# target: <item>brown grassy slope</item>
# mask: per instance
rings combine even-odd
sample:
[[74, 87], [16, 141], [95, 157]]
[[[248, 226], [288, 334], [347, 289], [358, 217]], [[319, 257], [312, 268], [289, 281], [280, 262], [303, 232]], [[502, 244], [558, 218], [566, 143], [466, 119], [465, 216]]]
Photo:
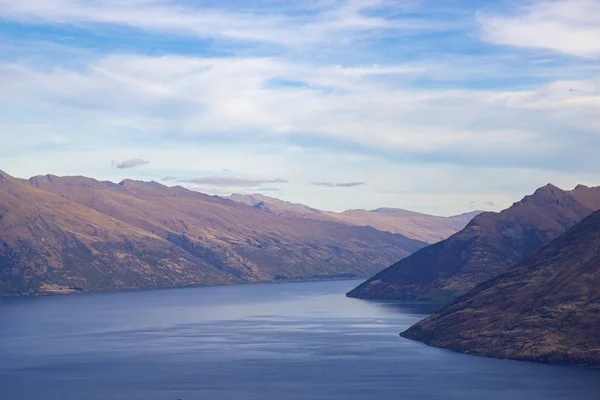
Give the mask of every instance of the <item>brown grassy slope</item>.
[[424, 246], [422, 242], [367, 227], [353, 227], [333, 222], [319, 221], [272, 215], [242, 204], [176, 187], [170, 188], [157, 183], [126, 180], [118, 184], [79, 177], [38, 176], [22, 182], [39, 190], [60, 195], [72, 202], [172, 244], [197, 259], [237, 281], [250, 282], [281, 280], [303, 280], [367, 276], [379, 270], [397, 257], [403, 257]]
[[438, 313], [418, 323], [403, 333], [404, 337], [422, 341], [430, 345], [478, 355], [555, 363], [582, 364], [600, 367], [600, 212], [595, 212], [530, 258], [520, 263], [505, 273], [478, 286]]
[[301, 204], [297, 204], [258, 194], [245, 195], [235, 194], [228, 198], [237, 202], [252, 206], [266, 212], [283, 216], [288, 216], [325, 221], [332, 221], [354, 226], [370, 226], [383, 231], [401, 234], [410, 238], [430, 243], [434, 243], [444, 239], [465, 227], [470, 220], [482, 211], [476, 211], [450, 217], [443, 217], [430, 215], [398, 209], [388, 208], [382, 208], [374, 210], [350, 210], [340, 213], [318, 210]]
[[425, 298], [443, 300], [451, 300], [454, 296], [462, 294], [478, 284], [496, 276], [505, 271], [513, 264], [536, 251], [544, 245], [554, 239], [595, 210], [600, 209], [600, 187], [590, 188], [579, 186], [571, 191], [564, 191], [552, 185], [547, 185], [509, 208], [499, 213], [484, 213], [474, 218], [463, 230], [443, 241], [427, 247], [390, 266], [347, 294], [351, 297], [382, 299], [406, 299]]
[[195, 283], [225, 283], [238, 281], [235, 277], [218, 270], [202, 260], [193, 257], [179, 247], [154, 234], [71, 201], [59, 195], [39, 190], [0, 171], [0, 295], [31, 294], [60, 290], [67, 291], [77, 288], [81, 290], [108, 290], [173, 286]]

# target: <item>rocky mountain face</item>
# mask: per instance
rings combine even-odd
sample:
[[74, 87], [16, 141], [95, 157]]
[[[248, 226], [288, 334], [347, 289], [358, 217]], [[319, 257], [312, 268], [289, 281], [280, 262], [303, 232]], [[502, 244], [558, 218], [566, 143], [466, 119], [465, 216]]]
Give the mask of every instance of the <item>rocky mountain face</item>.
[[553, 363], [578, 364], [600, 367], [600, 212], [595, 212], [533, 256], [521, 262], [503, 274], [479, 285], [444, 309], [411, 327], [400, 335], [434, 346], [476, 355]]
[[240, 203], [187, 190], [180, 187], [169, 188], [154, 182], [141, 182], [126, 180], [118, 184], [79, 177], [38, 176], [27, 180], [16, 179], [0, 171], [0, 296], [81, 291], [135, 289], [192, 285], [206, 285], [265, 281], [310, 280], [369, 276], [395, 259], [406, 256], [424, 246], [423, 242], [369, 227], [348, 226], [340, 223], [274, 215]]
[[457, 296], [465, 293], [475, 286], [504, 272], [512, 265], [535, 252], [594, 211], [600, 209], [600, 187], [589, 188], [581, 185], [570, 191], [564, 191], [552, 185], [546, 185], [500, 213], [485, 212], [475, 217], [464, 229], [445, 240], [429, 246], [400, 261], [377, 274], [347, 294], [351, 297], [377, 299], [427, 299], [449, 301]]
[[471, 219], [483, 211], [476, 211], [449, 217], [434, 216], [395, 208], [382, 208], [374, 210], [350, 210], [339, 213], [319, 210], [302, 205], [288, 202], [258, 194], [247, 195], [233, 194], [229, 199], [252, 206], [266, 212], [283, 216], [291, 216], [315, 220], [336, 222], [352, 226], [370, 226], [383, 231], [401, 234], [407, 237], [430, 243], [434, 243], [444, 239], [464, 228]]

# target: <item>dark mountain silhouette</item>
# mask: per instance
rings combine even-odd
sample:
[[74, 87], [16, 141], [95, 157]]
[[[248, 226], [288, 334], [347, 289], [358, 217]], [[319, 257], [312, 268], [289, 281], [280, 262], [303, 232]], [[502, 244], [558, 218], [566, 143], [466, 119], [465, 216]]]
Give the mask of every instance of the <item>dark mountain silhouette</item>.
[[521, 262], [505, 273], [478, 286], [439, 312], [409, 328], [402, 336], [421, 341], [433, 346], [446, 348], [471, 354], [552, 363], [579, 364], [600, 367], [600, 212], [595, 212], [533, 256]]
[[485, 212], [475, 217], [464, 229], [445, 240], [429, 246], [400, 261], [379, 273], [347, 294], [351, 297], [374, 299], [430, 299], [448, 301], [481, 283], [500, 274], [517, 262], [538, 250], [594, 211], [600, 209], [600, 187], [590, 188], [580, 185], [571, 191], [564, 191], [552, 185], [546, 185], [500, 213]]

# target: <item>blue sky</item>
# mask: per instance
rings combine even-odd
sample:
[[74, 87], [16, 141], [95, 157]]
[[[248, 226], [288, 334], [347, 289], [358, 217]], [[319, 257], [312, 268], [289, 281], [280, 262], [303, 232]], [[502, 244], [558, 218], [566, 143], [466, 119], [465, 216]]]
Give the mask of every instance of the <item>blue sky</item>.
[[82, 175], [116, 181], [126, 178], [152, 180], [214, 194], [260, 193], [329, 210], [356, 208], [398, 207], [445, 215], [476, 209], [500, 210], [548, 181], [569, 189], [577, 184], [600, 185], [600, 118], [600, 2], [591, 0], [523, 1], [413, 0], [302, 1], [80, 0], [0, 0], [0, 169], [24, 178], [37, 174]]

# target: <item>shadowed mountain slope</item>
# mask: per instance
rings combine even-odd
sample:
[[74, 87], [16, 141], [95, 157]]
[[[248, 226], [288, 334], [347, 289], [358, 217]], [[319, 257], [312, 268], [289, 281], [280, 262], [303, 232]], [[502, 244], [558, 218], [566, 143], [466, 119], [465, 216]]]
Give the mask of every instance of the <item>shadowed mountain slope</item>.
[[347, 294], [351, 297], [378, 299], [424, 299], [449, 300], [458, 295], [463, 294], [478, 284], [498, 275], [523, 258], [530, 255], [594, 211], [600, 209], [600, 187], [589, 188], [581, 185], [570, 191], [564, 191], [552, 185], [548, 185], [539, 189], [532, 195], [526, 197], [500, 213], [483, 213], [474, 218], [464, 229], [445, 240], [427, 247], [390, 266]]
[[126, 180], [118, 184], [79, 177], [38, 176], [27, 180], [14, 179], [3, 172], [0, 187], [0, 241], [0, 285], [4, 294], [30, 294], [74, 290], [108, 290], [269, 281], [304, 280], [362, 277], [374, 273], [396, 258], [405, 256], [424, 246], [422, 242], [368, 227], [353, 227], [338, 223], [272, 215], [242, 204], [176, 187], [170, 188], [157, 183]]
[[291, 203], [259, 194], [246, 195], [234, 194], [228, 198], [237, 202], [249, 205], [266, 212], [278, 215], [296, 217], [316, 220], [337, 222], [353, 226], [370, 226], [383, 231], [401, 234], [408, 237], [429, 243], [433, 243], [442, 240], [464, 228], [471, 219], [482, 212], [475, 211], [455, 216], [447, 217], [434, 216], [395, 208], [382, 208], [374, 210], [350, 210], [339, 213], [319, 210], [300, 204]]
[[553, 363], [579, 364], [600, 367], [600, 212], [595, 212], [530, 258], [523, 261], [498, 277], [479, 285], [444, 309], [409, 328], [402, 336], [421, 341], [433, 346], [447, 348], [469, 354]]

